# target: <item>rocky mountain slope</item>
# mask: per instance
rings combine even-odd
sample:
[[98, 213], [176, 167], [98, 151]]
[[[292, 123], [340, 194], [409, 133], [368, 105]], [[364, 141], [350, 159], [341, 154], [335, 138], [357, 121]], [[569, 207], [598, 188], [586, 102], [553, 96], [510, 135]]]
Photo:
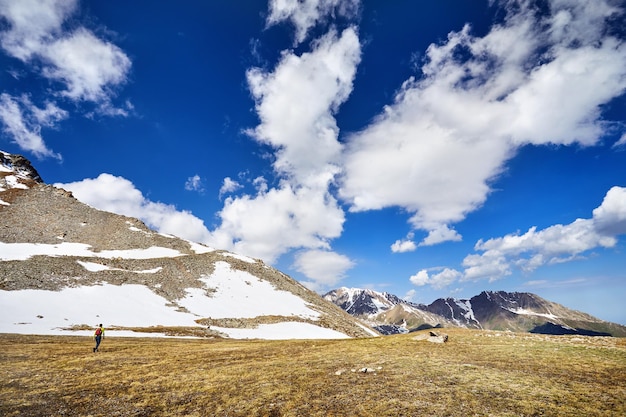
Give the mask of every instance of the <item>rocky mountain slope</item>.
[[530, 293], [516, 293], [486, 291], [467, 300], [461, 300], [452, 298], [438, 299], [428, 305], [411, 303], [391, 294], [362, 289], [339, 288], [331, 291], [324, 295], [325, 299], [337, 305], [354, 316], [363, 319], [383, 334], [407, 332], [432, 327], [458, 327], [497, 330], [504, 330], [552, 334], [608, 335], [626, 337], [626, 327], [621, 325], [600, 320], [588, 314], [570, 309]]
[[281, 272], [260, 261], [155, 232], [136, 219], [97, 210], [76, 200], [70, 192], [45, 184], [30, 163], [23, 157], [0, 152], [0, 302], [2, 309], [0, 332], [42, 334], [90, 334], [93, 326], [99, 323], [119, 335], [186, 335], [217, 337], [279, 339], [288, 338], [333, 338], [370, 336], [376, 333], [342, 310]]

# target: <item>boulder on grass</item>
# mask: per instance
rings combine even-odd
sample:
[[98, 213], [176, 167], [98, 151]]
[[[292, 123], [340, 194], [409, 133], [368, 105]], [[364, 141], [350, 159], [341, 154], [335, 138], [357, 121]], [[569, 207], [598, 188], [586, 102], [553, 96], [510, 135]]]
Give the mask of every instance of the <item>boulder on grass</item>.
[[433, 343], [444, 343], [448, 341], [448, 335], [444, 333], [440, 333], [432, 332], [433, 331], [429, 332], [429, 336], [426, 340]]
[[444, 333], [439, 333], [431, 331], [428, 333], [423, 333], [413, 337], [413, 340], [423, 340], [428, 341], [434, 343], [444, 343], [448, 341], [448, 335]]

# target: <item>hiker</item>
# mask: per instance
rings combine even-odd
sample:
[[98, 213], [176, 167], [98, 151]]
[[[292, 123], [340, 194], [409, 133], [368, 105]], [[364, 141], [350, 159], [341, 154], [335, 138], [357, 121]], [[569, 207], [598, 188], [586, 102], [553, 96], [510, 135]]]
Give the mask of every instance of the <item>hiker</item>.
[[104, 339], [104, 332], [103, 325], [99, 324], [94, 333], [95, 347], [93, 348], [93, 352], [97, 352], [102, 339]]

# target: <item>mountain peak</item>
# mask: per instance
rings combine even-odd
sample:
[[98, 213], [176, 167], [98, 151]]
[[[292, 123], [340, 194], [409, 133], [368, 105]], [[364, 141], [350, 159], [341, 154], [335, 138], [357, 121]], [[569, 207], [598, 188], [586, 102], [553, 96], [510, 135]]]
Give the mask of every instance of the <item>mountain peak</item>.
[[339, 306], [347, 312], [352, 315], [358, 316], [373, 315], [379, 314], [392, 308], [396, 305], [405, 302], [396, 296], [385, 292], [381, 293], [374, 290], [368, 289], [352, 288], [343, 287], [330, 291], [322, 296], [323, 298]]
[[36, 183], [43, 183], [43, 180], [36, 170], [32, 165], [30, 161], [21, 155], [11, 154], [0, 150], [0, 192], [15, 188], [22, 189], [31, 187]]

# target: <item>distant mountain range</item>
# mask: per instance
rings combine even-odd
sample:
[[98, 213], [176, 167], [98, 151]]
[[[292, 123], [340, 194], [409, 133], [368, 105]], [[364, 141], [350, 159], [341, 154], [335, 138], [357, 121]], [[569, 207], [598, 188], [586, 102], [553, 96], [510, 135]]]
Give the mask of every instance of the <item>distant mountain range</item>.
[[588, 314], [573, 310], [530, 293], [494, 291], [485, 291], [467, 300], [450, 298], [438, 299], [428, 305], [413, 303], [402, 299], [392, 294], [365, 289], [349, 288], [344, 287], [327, 292], [323, 297], [355, 317], [362, 319], [383, 334], [403, 333], [435, 327], [460, 327], [493, 330], [540, 333], [547, 334], [572, 334], [596, 336], [626, 337], [626, 326], [600, 320]]
[[109, 335], [173, 335], [184, 336], [277, 339], [301, 339], [363, 337], [379, 334], [281, 272], [258, 260], [155, 232], [136, 219], [94, 209], [76, 200], [70, 192], [45, 184], [27, 159], [0, 151], [0, 307], [0, 333], [91, 335], [93, 326], [103, 323]]

